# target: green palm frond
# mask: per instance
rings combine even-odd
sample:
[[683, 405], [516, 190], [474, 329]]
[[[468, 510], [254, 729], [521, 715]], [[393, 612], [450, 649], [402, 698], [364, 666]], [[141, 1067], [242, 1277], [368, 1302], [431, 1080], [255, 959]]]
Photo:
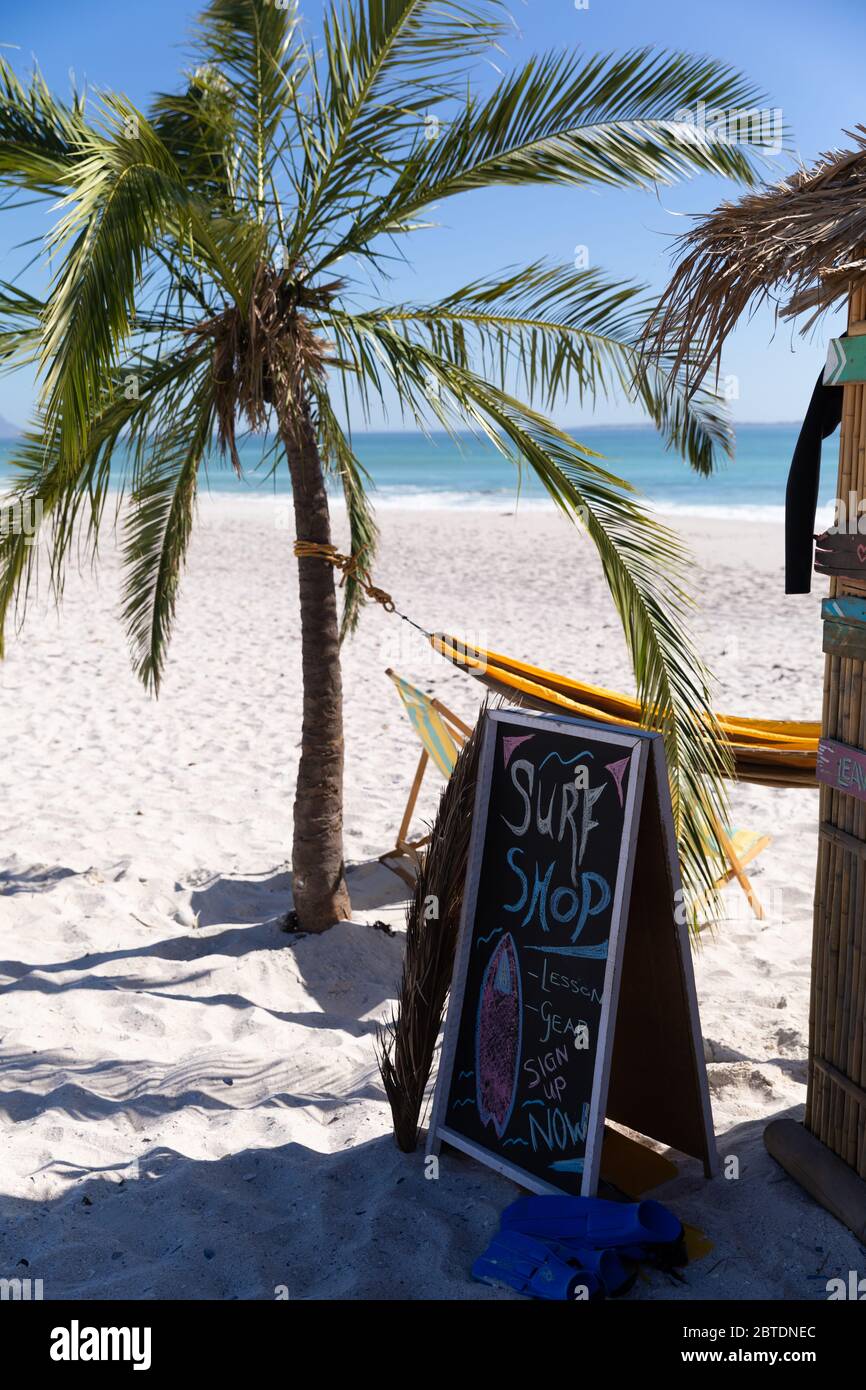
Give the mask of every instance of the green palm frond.
[[71, 460], [85, 444], [93, 415], [102, 407], [111, 375], [122, 362], [131, 338], [131, 323], [148, 247], [173, 227], [185, 192], [175, 164], [142, 115], [120, 98], [107, 98], [105, 110], [109, 126], [106, 136], [92, 134], [87, 152], [76, 164], [66, 212], [50, 237], [50, 250], [61, 262], [45, 307], [41, 355], [43, 378], [41, 405], [48, 421], [61, 421], [61, 451]]
[[37, 360], [40, 345], [41, 317], [44, 307], [42, 301], [22, 288], [0, 281], [0, 361], [6, 370]]
[[279, 143], [277, 137], [287, 110], [293, 104], [298, 84], [308, 68], [302, 45], [295, 41], [298, 20], [295, 0], [278, 5], [257, 0], [210, 0], [198, 21], [197, 49], [203, 61], [197, 79], [230, 99], [235, 143], [232, 179], [255, 210], [256, 220], [264, 223]]
[[51, 587], [58, 601], [62, 595], [67, 557], [74, 549], [80, 554], [83, 546], [94, 554], [105, 506], [112, 495], [119, 510], [128, 488], [136, 488], [149, 455], [150, 439], [156, 421], [179, 410], [206, 361], [203, 353], [193, 354], [185, 346], [157, 361], [139, 363], [135, 394], [125, 395], [122, 381], [113, 384], [113, 393], [91, 420], [86, 446], [77, 455], [74, 469], [62, 451], [59, 422], [51, 423], [41, 416], [16, 444], [7, 465], [12, 469], [12, 482], [0, 511], [0, 658], [3, 654], [3, 635], [7, 619], [15, 608], [23, 620], [40, 550], [13, 521], [22, 509], [39, 516], [49, 535], [48, 563]]
[[342, 640], [356, 630], [365, 596], [359, 580], [370, 581], [378, 543], [378, 530], [373, 515], [368, 492], [370, 477], [352, 449], [351, 444], [335, 413], [326, 390], [316, 383], [314, 392], [320, 449], [323, 461], [331, 474], [339, 478], [346, 504], [350, 535], [350, 554], [356, 566], [345, 578], [341, 636]]
[[[64, 490], [58, 468], [50, 466], [57, 456], [56, 426], [52, 434], [37, 420], [32, 430], [26, 432], [16, 443], [14, 464], [16, 471], [12, 485], [4, 484], [4, 495], [0, 507], [0, 661], [6, 656], [6, 632], [9, 615], [15, 612], [23, 616], [37, 571], [39, 555], [38, 542], [45, 511], [62, 501]], [[21, 523], [24, 515], [35, 515], [38, 523], [35, 533], [29, 535]]]
[[212, 207], [224, 210], [232, 207], [236, 191], [234, 175], [236, 135], [235, 110], [230, 91], [210, 72], [203, 70], [192, 75], [185, 91], [179, 94], [163, 93], [155, 98], [150, 109], [149, 117], [154, 130], [191, 187]]
[[180, 577], [192, 531], [199, 469], [212, 438], [215, 411], [212, 385], [208, 373], [202, 373], [182, 408], [164, 411], [163, 424], [154, 431], [147, 464], [141, 469], [124, 523], [124, 562], [128, 570], [124, 593], [124, 614], [136, 672], [146, 687], [158, 695], [164, 668], [165, 655], [175, 611]]
[[321, 82], [314, 67], [309, 118], [302, 123], [306, 157], [299, 171], [299, 213], [291, 246], [296, 257], [338, 217], [357, 210], [369, 199], [371, 181], [383, 172], [392, 174], [411, 146], [428, 110], [460, 94], [470, 64], [499, 40], [512, 26], [501, 0], [476, 0], [473, 4], [452, 0], [369, 0], [364, 6], [343, 2], [327, 7], [324, 19], [324, 72]]
[[734, 435], [723, 401], [707, 386], [690, 396], [686, 389], [686, 365], [674, 372], [665, 359], [649, 364], [641, 356], [642, 336], [653, 306], [643, 285], [610, 281], [600, 271], [538, 263], [488, 280], [477, 281], [428, 306], [404, 305], [374, 309], [356, 317], [393, 326], [411, 337], [420, 337], [438, 356], [479, 373], [505, 389], [517, 389], [551, 409], [561, 400], [594, 401], [618, 392], [641, 403], [668, 445], [680, 451], [698, 473], [712, 473], [720, 453], [732, 454]]
[[88, 152], [76, 165], [66, 211], [50, 238], [50, 251], [62, 261], [44, 308], [40, 358], [43, 375], [40, 405], [48, 421], [61, 420], [61, 452], [72, 461], [85, 445], [92, 417], [102, 409], [109, 383], [131, 353], [137, 298], [143, 293], [149, 256], [161, 246], [171, 252], [175, 285], [190, 284], [190, 267], [219, 281], [222, 293], [245, 305], [265, 244], [265, 229], [243, 217], [210, 214], [201, 199], [188, 189], [173, 158], [144, 116], [120, 97], [106, 97], [104, 106], [107, 131], [91, 137]]
[[56, 195], [67, 187], [80, 154], [80, 146], [90, 132], [84, 116], [84, 97], [74, 92], [70, 103], [61, 102], [53, 95], [38, 69], [34, 71], [27, 86], [20, 80], [5, 58], [0, 57], [0, 183], [42, 194]]
[[669, 449], [677, 451], [699, 475], [709, 476], [716, 470], [722, 455], [730, 459], [735, 455], [736, 437], [726, 399], [707, 382], [690, 391], [686, 367], [682, 361], [673, 365], [668, 357], [650, 363], [641, 355], [635, 362], [633, 346], [627, 354], [629, 363], [634, 364], [633, 391]]
[[573, 520], [582, 525], [597, 548], [608, 585], [623, 626], [645, 724], [663, 732], [667, 753], [687, 891], [694, 900], [711, 905], [715, 900], [713, 885], [719, 875], [714, 824], [725, 815], [721, 777], [731, 766], [712, 708], [709, 676], [691, 640], [686, 619], [691, 606], [685, 583], [691, 559], [677, 536], [644, 509], [634, 491], [596, 461], [598, 457], [538, 413], [460, 364], [441, 358], [389, 328], [346, 320], [338, 325], [338, 340], [378, 393], [387, 379], [404, 408], [420, 419], [430, 410], [447, 430], [468, 423], [519, 469], [530, 468], [559, 507]]
[[[642, 48], [620, 56], [576, 57], [569, 52], [531, 58], [521, 69], [504, 77], [489, 98], [478, 98], [471, 91], [435, 140], [427, 140], [420, 126], [411, 148], [394, 165], [395, 175], [381, 198], [370, 194], [360, 215], [319, 261], [320, 270], [347, 253], [363, 254], [373, 237], [409, 230], [422, 210], [462, 192], [499, 185], [595, 185], [645, 188], [677, 181], [697, 171], [711, 172], [753, 183], [760, 162], [751, 146], [760, 146], [760, 132], [748, 124], [742, 140], [730, 140], [725, 131], [683, 118], [700, 104], [731, 110], [758, 110], [767, 104], [764, 97], [732, 69], [714, 60]], [[375, 113], [381, 126], [388, 122], [388, 112]]]
[[324, 19], [324, 42], [327, 76], [325, 95], [335, 137], [333, 148], [347, 154], [354, 145], [359, 153], [368, 147], [368, 136], [378, 133], [378, 127], [366, 125], [371, 109], [401, 109], [409, 88], [434, 97], [461, 91], [473, 61], [487, 53], [516, 28], [501, 0], [371, 0], [363, 6], [344, 1], [328, 5]]

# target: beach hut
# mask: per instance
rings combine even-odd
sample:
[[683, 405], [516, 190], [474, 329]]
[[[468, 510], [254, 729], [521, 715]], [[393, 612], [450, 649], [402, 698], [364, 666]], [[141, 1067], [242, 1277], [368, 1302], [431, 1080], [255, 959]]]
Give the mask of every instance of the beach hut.
[[[818, 865], [815, 897], [807, 1107], [804, 1126], [787, 1119], [773, 1122], [766, 1131], [767, 1148], [801, 1184], [863, 1239], [866, 1235], [866, 698], [864, 675], [866, 640], [866, 534], [829, 540], [830, 600], [824, 605], [826, 666], [819, 775], [821, 781]], [[837, 497], [846, 501], [848, 529], [866, 501], [866, 199], [866, 126], [849, 134], [850, 148], [824, 155], [813, 169], [801, 169], [781, 183], [764, 187], [701, 218], [679, 242], [676, 270], [659, 304], [646, 345], [649, 355], [673, 346], [696, 384], [719, 365], [725, 339], [742, 316], [764, 300], [775, 304], [780, 320], [794, 320], [807, 332], [827, 309], [847, 306], [848, 335], [834, 344], [823, 381], [844, 383]]]

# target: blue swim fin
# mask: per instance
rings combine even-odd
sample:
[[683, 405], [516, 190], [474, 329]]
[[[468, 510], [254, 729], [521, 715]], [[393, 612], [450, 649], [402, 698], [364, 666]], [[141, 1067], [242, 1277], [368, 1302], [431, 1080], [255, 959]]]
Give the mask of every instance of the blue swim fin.
[[[602, 1259], [590, 1259], [595, 1269], [582, 1267], [583, 1252], [576, 1249], [569, 1250], [552, 1242], [543, 1241], [513, 1230], [499, 1232], [482, 1255], [473, 1263], [472, 1272], [474, 1279], [490, 1284], [502, 1284], [530, 1297], [555, 1301], [599, 1300], [605, 1297], [602, 1269], [606, 1266], [603, 1257], [612, 1253], [602, 1251]], [[600, 1252], [586, 1252], [592, 1257]], [[612, 1279], [614, 1273], [608, 1263]], [[612, 1256], [618, 1266], [618, 1257]]]
[[673, 1213], [656, 1201], [646, 1200], [636, 1203], [611, 1202], [598, 1198], [541, 1195], [519, 1198], [502, 1213], [502, 1229], [516, 1231], [538, 1238], [598, 1249], [616, 1250], [627, 1257], [649, 1263], [686, 1263], [682, 1224]]
[[621, 1252], [611, 1249], [598, 1250], [567, 1241], [556, 1242], [556, 1248], [570, 1258], [577, 1258], [582, 1269], [597, 1276], [607, 1297], [620, 1297], [631, 1289], [637, 1278], [637, 1267], [633, 1264], [626, 1265], [620, 1257]]

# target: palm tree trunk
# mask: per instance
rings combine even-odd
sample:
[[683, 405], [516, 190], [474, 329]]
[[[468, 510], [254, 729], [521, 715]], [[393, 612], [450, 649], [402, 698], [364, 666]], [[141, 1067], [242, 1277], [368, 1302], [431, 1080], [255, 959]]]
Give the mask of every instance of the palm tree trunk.
[[[344, 750], [338, 609], [333, 568], [319, 557], [298, 558], [302, 647], [303, 713], [301, 753], [295, 800], [292, 865], [294, 904], [301, 930], [320, 933], [352, 914], [344, 873], [343, 844], [343, 774]], [[297, 539], [324, 544], [332, 543], [327, 493], [314, 429], [308, 409], [296, 429], [283, 428], [282, 435], [290, 470]]]

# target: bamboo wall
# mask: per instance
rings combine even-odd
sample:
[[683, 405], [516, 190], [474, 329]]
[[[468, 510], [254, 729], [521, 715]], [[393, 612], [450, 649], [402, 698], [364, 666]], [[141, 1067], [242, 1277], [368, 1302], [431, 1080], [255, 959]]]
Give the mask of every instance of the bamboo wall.
[[[866, 802], [823, 786], [820, 795], [821, 830], [815, 900], [810, 1025], [810, 1056], [806, 1127], [866, 1179], [866, 1170], [866, 924]], [[866, 750], [866, 697], [863, 661], [829, 655], [826, 660], [822, 727], [824, 735]], [[847, 501], [852, 489], [859, 500], [866, 497], [866, 384], [845, 386], [837, 496]], [[866, 319], [866, 289], [851, 295], [848, 324]], [[831, 594], [865, 594], [866, 587], [859, 581], [831, 581]], [[833, 837], [833, 829], [853, 838]]]

